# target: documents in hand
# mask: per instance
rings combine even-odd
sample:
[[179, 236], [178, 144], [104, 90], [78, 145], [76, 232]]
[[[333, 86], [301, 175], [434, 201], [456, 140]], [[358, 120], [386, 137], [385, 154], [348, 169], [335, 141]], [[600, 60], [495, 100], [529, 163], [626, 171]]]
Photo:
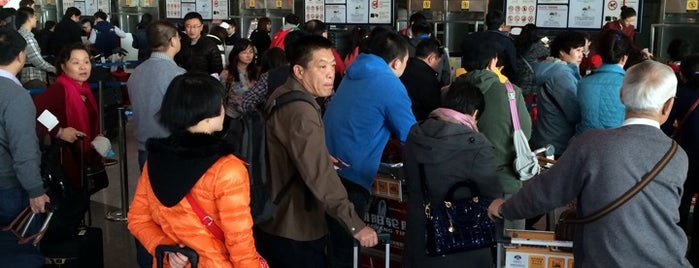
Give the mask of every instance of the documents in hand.
[[48, 110], [44, 110], [39, 116], [37, 119], [38, 123], [39, 122], [43, 125], [50, 131], [56, 126], [59, 122], [56, 116], [49, 111]]

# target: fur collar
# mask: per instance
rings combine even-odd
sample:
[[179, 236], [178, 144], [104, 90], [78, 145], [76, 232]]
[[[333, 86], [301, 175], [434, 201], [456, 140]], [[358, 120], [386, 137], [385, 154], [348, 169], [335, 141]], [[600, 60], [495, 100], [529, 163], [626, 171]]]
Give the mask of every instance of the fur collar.
[[148, 157], [147, 165], [149, 178], [155, 195], [164, 206], [171, 207], [177, 204], [191, 189], [205, 172], [221, 157], [233, 153], [233, 146], [221, 139], [209, 134], [193, 133], [176, 133], [167, 138], [149, 139], [147, 143]]

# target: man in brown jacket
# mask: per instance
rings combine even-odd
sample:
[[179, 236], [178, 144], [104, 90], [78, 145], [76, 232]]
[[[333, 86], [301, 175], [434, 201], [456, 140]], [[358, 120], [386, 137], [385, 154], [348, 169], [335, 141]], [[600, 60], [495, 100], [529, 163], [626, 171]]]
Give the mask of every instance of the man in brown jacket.
[[292, 70], [292, 76], [270, 96], [266, 104], [266, 110], [271, 111], [277, 103], [277, 98], [289, 92], [300, 91], [307, 101], [295, 101], [279, 107], [266, 122], [266, 129], [271, 185], [271, 196], [279, 201], [277, 209], [272, 220], [260, 224], [256, 234], [256, 245], [260, 253], [269, 263], [271, 267], [327, 267], [325, 260], [325, 237], [327, 233], [326, 214], [340, 221], [361, 245], [367, 247], [376, 245], [378, 241], [376, 231], [365, 225], [360, 216], [356, 213], [336, 172], [329, 153], [325, 145], [324, 129], [318, 104], [312, 100], [317, 97], [325, 97], [331, 95], [334, 80], [335, 60], [331, 49], [333, 44], [322, 36], [307, 36], [299, 39], [294, 47], [290, 63]]

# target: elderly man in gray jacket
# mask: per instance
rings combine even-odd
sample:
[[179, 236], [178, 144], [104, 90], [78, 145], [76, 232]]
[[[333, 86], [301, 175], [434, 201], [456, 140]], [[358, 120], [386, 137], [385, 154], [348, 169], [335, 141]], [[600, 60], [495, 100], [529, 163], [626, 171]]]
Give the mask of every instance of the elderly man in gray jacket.
[[[587, 216], [610, 204], [639, 182], [667, 152], [673, 142], [658, 127], [665, 122], [674, 103], [677, 81], [672, 70], [665, 65], [654, 61], [646, 61], [629, 69], [623, 83], [621, 97], [626, 109], [626, 119], [621, 127], [614, 129], [589, 131], [575, 138], [567, 151], [550, 170], [535, 178], [519, 192], [507, 200], [497, 199], [489, 207], [490, 216], [511, 219], [526, 218], [553, 210], [577, 198], [577, 211], [579, 215]], [[677, 224], [679, 220], [678, 208], [680, 203], [688, 162], [685, 152], [680, 147], [662, 171], [636, 195], [626, 203], [596, 221], [575, 226], [574, 255], [576, 267], [692, 267], [684, 256], [687, 249], [687, 237]]]

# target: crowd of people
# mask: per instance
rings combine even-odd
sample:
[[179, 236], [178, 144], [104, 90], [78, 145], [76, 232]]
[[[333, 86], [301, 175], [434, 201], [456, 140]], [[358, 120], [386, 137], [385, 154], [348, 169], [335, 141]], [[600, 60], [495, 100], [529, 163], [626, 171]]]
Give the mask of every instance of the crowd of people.
[[[661, 64], [634, 43], [635, 10], [623, 6], [620, 20], [608, 22], [596, 36], [576, 31], [559, 32], [549, 43], [533, 25], [526, 25], [517, 37], [510, 36], [503, 12], [493, 10], [486, 15], [486, 30], [463, 37], [461, 69], [452, 77], [448, 54], [434, 35], [429, 19], [419, 12], [410, 16], [408, 28], [398, 32], [382, 27], [353, 29], [350, 49], [344, 56], [328, 38], [328, 25], [316, 19], [304, 23], [294, 14], [286, 15], [283, 27], [273, 30], [270, 18], [258, 18], [253, 32], [241, 35], [234, 20], [207, 23], [198, 12], [185, 14], [181, 27], [145, 14], [135, 31], [133, 47], [139, 49], [139, 63], [127, 82], [138, 149], [138, 163], [142, 171], [128, 217], [128, 228], [136, 239], [139, 266], [153, 267], [155, 247], [166, 244], [190, 247], [199, 254], [199, 264], [206, 267], [352, 267], [354, 241], [367, 248], [378, 244], [377, 231], [364, 222], [374, 180], [389, 139], [401, 145], [406, 177], [408, 215], [403, 263], [405, 267], [490, 267], [495, 256], [486, 248], [435, 257], [426, 256], [425, 202], [439, 203], [451, 186], [463, 181], [477, 185], [478, 191], [456, 192], [456, 198], [471, 198], [476, 192], [492, 202], [487, 210], [493, 220], [505, 220], [505, 227], [525, 229], [525, 221], [576, 201], [578, 214], [586, 215], [604, 207], [637, 183], [666, 152], [674, 139], [681, 147], [657, 177], [636, 197], [601, 220], [577, 227], [574, 242], [575, 263], [581, 267], [667, 266], [686, 267], [697, 264], [699, 240], [688, 241], [686, 232], [699, 223], [696, 214], [690, 214], [690, 205], [699, 185], [696, 181], [699, 145], [693, 137], [699, 133], [699, 113], [695, 112], [699, 98], [699, 54], [692, 54], [691, 44], [678, 38], [668, 50], [672, 61]], [[83, 142], [82, 148], [62, 151], [62, 164], [75, 189], [81, 188], [78, 154], [91, 166], [103, 165], [103, 154], [90, 145], [101, 133], [96, 102], [88, 83], [94, 54], [111, 54], [125, 35], [101, 10], [82, 22], [80, 10], [71, 6], [51, 33], [33, 35], [38, 20], [29, 0], [25, 0], [12, 19], [15, 26], [0, 28], [0, 80], [3, 86], [0, 160], [1, 225], [8, 223], [26, 203], [38, 213], [49, 200], [39, 174], [40, 147], [57, 140], [69, 143]], [[253, 222], [248, 167], [231, 141], [250, 112], [263, 112], [269, 185], [267, 190], [276, 207], [267, 221]], [[517, 153], [513, 134], [517, 123], [533, 148], [553, 146], [558, 163], [524, 185], [513, 163]], [[185, 255], [172, 253], [164, 260], [172, 267], [184, 267], [189, 261]], [[47, 110], [59, 119], [55, 127], [36, 122], [37, 115]], [[31, 98], [22, 87], [46, 87], [45, 92]], [[420, 176], [427, 178], [430, 191], [423, 189]]]

